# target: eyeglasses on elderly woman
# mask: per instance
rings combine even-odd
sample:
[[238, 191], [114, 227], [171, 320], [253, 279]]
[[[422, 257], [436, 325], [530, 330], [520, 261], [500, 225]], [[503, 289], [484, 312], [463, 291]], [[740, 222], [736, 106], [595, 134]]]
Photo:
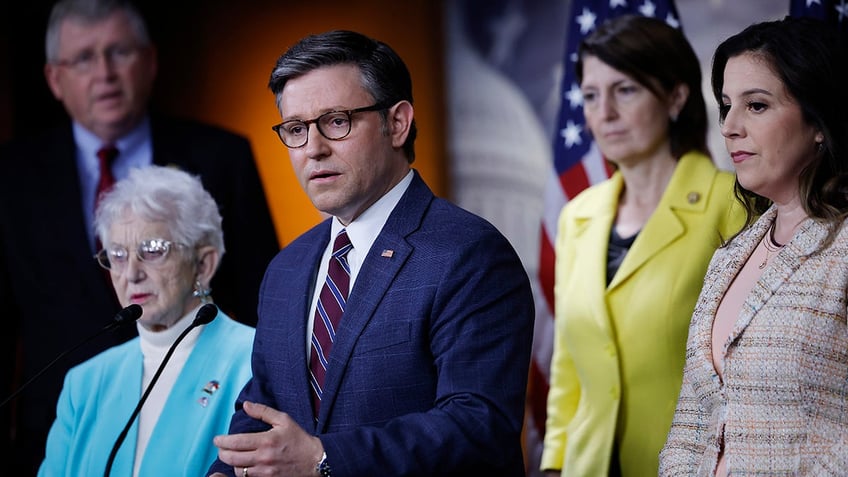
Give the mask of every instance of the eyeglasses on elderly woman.
[[[188, 246], [186, 245], [159, 238], [154, 238], [141, 241], [136, 248], [136, 255], [139, 261], [147, 264], [154, 265], [160, 264], [164, 262], [172, 248], [183, 248]], [[94, 257], [102, 268], [113, 271], [119, 272], [125, 268], [129, 260], [129, 251], [126, 247], [118, 246], [117, 247], [105, 248], [96, 253]]]

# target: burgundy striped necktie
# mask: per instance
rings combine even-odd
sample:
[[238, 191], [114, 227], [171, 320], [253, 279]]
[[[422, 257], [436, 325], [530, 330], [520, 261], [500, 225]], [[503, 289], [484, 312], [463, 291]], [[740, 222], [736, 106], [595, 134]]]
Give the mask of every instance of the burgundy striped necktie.
[[335, 338], [337, 328], [344, 311], [350, 288], [350, 269], [347, 258], [348, 252], [353, 248], [345, 229], [339, 232], [334, 242], [333, 251], [329, 261], [327, 277], [320, 293], [315, 313], [311, 341], [310, 366], [310, 378], [315, 416], [317, 417], [323, 393], [324, 380], [330, 354]]
[[99, 182], [98, 180], [95, 196], [95, 209], [102, 195], [110, 189], [114, 185], [115, 179], [111, 167], [119, 152], [115, 146], [111, 145], [104, 145], [96, 153], [98, 159], [99, 169]]
[[[110, 143], [101, 147], [96, 153], [98, 159], [99, 171], [99, 180], [95, 191], [94, 210], [96, 211], [102, 195], [109, 191], [115, 183], [115, 179], [111, 168], [114, 161], [119, 154], [119, 150]], [[99, 251], [102, 247], [99, 237], [95, 236], [95, 251]], [[107, 271], [107, 277], [109, 276]]]

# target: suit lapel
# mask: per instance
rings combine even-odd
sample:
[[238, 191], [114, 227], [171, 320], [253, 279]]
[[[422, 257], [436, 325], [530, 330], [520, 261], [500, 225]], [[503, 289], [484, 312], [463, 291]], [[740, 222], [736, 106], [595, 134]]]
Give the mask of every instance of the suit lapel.
[[[201, 440], [204, 434], [185, 433], [182, 445], [171, 445], [175, 422], [187, 429], [207, 430], [209, 415], [215, 416], [214, 409], [224, 403], [216, 403], [212, 401], [225, 398], [228, 394], [214, 390], [204, 393], [204, 386], [216, 379], [221, 388], [244, 386], [244, 382], [230, 382], [226, 378], [235, 378], [234, 374], [223, 368], [233, 364], [220, 360], [218, 354], [226, 345], [226, 324], [223, 320], [223, 315], [219, 313], [216, 320], [204, 326], [195, 344], [167, 397], [159, 417], [149, 438], [147, 457], [143, 459], [139, 475], [167, 475], [168, 470], [173, 471], [193, 461], [197, 463], [200, 459], [185, 456], [185, 451], [194, 448], [205, 449], [209, 444]], [[207, 404], [200, 404], [202, 398], [207, 400]], [[232, 409], [232, 402], [226, 406]], [[205, 451], [199, 451], [200, 456]]]
[[643, 266], [648, 260], [667, 247], [684, 233], [684, 228], [677, 215], [669, 206], [661, 204], [653, 213], [635, 241], [609, 286], [610, 291], [614, 290]]
[[40, 211], [38, 220], [42, 221], [44, 227], [51, 230], [62, 230], [64, 239], [67, 243], [64, 249], [73, 251], [73, 264], [58, 264], [62, 269], [74, 271], [75, 279], [90, 283], [96, 283], [98, 287], [111, 289], [111, 285], [92, 259], [93, 253], [86, 228], [81, 201], [82, 195], [76, 157], [76, 148], [70, 125], [58, 130], [55, 141], [47, 141], [37, 158], [39, 174], [43, 182], [39, 187], [44, 193], [33, 194], [29, 197], [38, 204], [32, 204], [31, 209]]
[[710, 161], [699, 160], [693, 155], [685, 155], [679, 160], [671, 179], [656, 208], [634, 242], [609, 287], [610, 292], [619, 286], [637, 271], [649, 260], [683, 235], [686, 231], [685, 226], [679, 215], [682, 210], [688, 213], [703, 213], [709, 200], [710, 188], [713, 182], [711, 178], [716, 173]]
[[[291, 300], [286, 302], [284, 307], [275, 310], [269, 315], [283, 318], [272, 324], [282, 326], [282, 331], [273, 331], [273, 333], [282, 333], [285, 338], [284, 346], [277, 350], [276, 358], [281, 366], [287, 366], [289, 381], [280, 383], [280, 387], [275, 391], [287, 395], [306, 396], [289, 402], [296, 407], [285, 410], [306, 429], [314, 429], [316, 424], [310, 396], [312, 391], [309, 381], [309, 367], [308, 356], [311, 351], [307, 349], [306, 341], [313, 331], [307, 327], [316, 279], [323, 253], [329, 242], [331, 220], [329, 218], [307, 233], [303, 240], [299, 239], [287, 247], [296, 247], [292, 255], [301, 258], [296, 262], [290, 264], [290, 268], [279, 272], [287, 279], [283, 285], [293, 289], [298, 288], [297, 292], [268, 290], [262, 293], [274, 296], [290, 296]], [[293, 394], [292, 389], [301, 390]], [[260, 319], [259, 327], [264, 326]], [[293, 354], [287, 350], [296, 350]], [[332, 354], [336, 353], [336, 346]]]
[[[717, 249], [706, 273], [708, 279], [704, 281], [704, 285], [693, 316], [693, 330], [691, 338], [694, 353], [701, 356], [692, 360], [706, 367], [707, 374], [716, 374], [712, 353], [712, 330], [718, 306], [733, 281], [746, 262], [765, 230], [762, 226], [762, 221], [757, 221], [750, 230], [741, 234], [724, 247]], [[719, 382], [715, 382], [716, 390]]]
[[[768, 230], [776, 215], [776, 210], [773, 206], [761, 216], [749, 229], [738, 236], [724, 248], [718, 249], [707, 273], [710, 278], [705, 283], [695, 316], [700, 319], [695, 322], [694, 344], [695, 352], [702, 356], [694, 361], [713, 367], [712, 350], [712, 328], [718, 306], [731, 284]], [[743, 306], [726, 342], [726, 346], [738, 339], [756, 315], [768, 302], [792, 274], [801, 266], [808, 256], [820, 247], [827, 234], [827, 227], [809, 219], [799, 227], [795, 235], [764, 272], [747, 297]], [[714, 369], [708, 371], [713, 374]]]
[[[780, 288], [797, 270], [807, 258], [811, 254], [820, 248], [828, 232], [827, 226], [819, 223], [811, 219], [807, 219], [798, 229], [790, 241], [783, 247], [765, 270], [746, 299], [739, 316], [733, 328], [728, 342], [734, 342], [749, 325], [754, 316], [761, 310]], [[773, 206], [755, 225], [753, 232], [744, 244], [750, 255], [768, 231], [776, 215], [776, 210]]]
[[[358, 338], [373, 317], [382, 298], [388, 291], [413, 249], [406, 240], [407, 236], [419, 227], [424, 214], [434, 197], [431, 191], [424, 183], [416, 171], [412, 183], [390, 215], [386, 223], [371, 248], [359, 272], [345, 309], [330, 358], [325, 381], [324, 392], [317, 427], [318, 432], [323, 431], [338, 393], [339, 386], [346, 371]], [[393, 250], [390, 257], [383, 256], [382, 250]]]
[[[598, 185], [597, 195], [591, 197], [592, 201], [584, 201], [580, 205], [580, 209], [575, 212], [574, 225], [576, 229], [573, 233], [575, 242], [579, 244], [609, 244], [611, 230], [617, 211], [617, 204], [623, 185], [623, 180], [620, 174], [616, 173], [609, 180]], [[586, 273], [585, 279], [589, 285], [581, 288], [589, 295], [586, 301], [592, 308], [592, 315], [604, 331], [611, 334], [611, 326], [605, 293], [607, 289], [606, 282], [607, 258], [607, 246], [592, 246], [577, 252], [578, 256], [575, 260], [586, 265], [573, 267]]]

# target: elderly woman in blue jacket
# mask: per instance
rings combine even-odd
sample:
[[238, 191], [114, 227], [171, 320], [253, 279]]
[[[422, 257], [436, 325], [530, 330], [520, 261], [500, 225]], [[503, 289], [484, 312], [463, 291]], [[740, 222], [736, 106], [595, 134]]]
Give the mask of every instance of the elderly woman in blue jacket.
[[[39, 471], [39, 477], [103, 475], [117, 438], [173, 343], [191, 324], [198, 309], [211, 299], [209, 285], [224, 252], [221, 218], [216, 203], [196, 178], [174, 168], [152, 167], [134, 170], [99, 200], [94, 226], [104, 247], [94, 257], [108, 271], [118, 299], [122, 305], [139, 304], [144, 311], [137, 324], [139, 337], [106, 351], [68, 371], [58, 403], [57, 416], [48, 436], [45, 459]], [[211, 437], [226, 432], [236, 396], [250, 376], [250, 353], [254, 331], [220, 313], [211, 323], [191, 329], [176, 348], [114, 458], [110, 474], [124, 476], [202, 475], [217, 456]]]

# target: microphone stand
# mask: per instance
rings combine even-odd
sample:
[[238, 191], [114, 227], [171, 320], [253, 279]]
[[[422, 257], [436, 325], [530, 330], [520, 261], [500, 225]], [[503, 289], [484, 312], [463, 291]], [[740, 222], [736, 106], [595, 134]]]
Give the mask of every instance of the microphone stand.
[[142, 307], [136, 304], [132, 304], [117, 313], [113, 320], [96, 333], [90, 336], [71, 348], [64, 351], [23, 384], [0, 404], [0, 409], [11, 401], [48, 370], [56, 363], [67, 355], [75, 351], [84, 345], [105, 333], [113, 330], [126, 324], [135, 322], [142, 314]]
[[170, 358], [175, 351], [177, 346], [188, 334], [191, 330], [200, 325], [207, 324], [216, 318], [219, 309], [213, 304], [209, 303], [202, 306], [198, 311], [191, 325], [181, 333], [171, 346], [164, 357], [162, 362], [147, 387], [125, 426], [116, 440], [109, 455], [104, 473], [104, 477], [109, 477], [117, 453], [135, 420]]

